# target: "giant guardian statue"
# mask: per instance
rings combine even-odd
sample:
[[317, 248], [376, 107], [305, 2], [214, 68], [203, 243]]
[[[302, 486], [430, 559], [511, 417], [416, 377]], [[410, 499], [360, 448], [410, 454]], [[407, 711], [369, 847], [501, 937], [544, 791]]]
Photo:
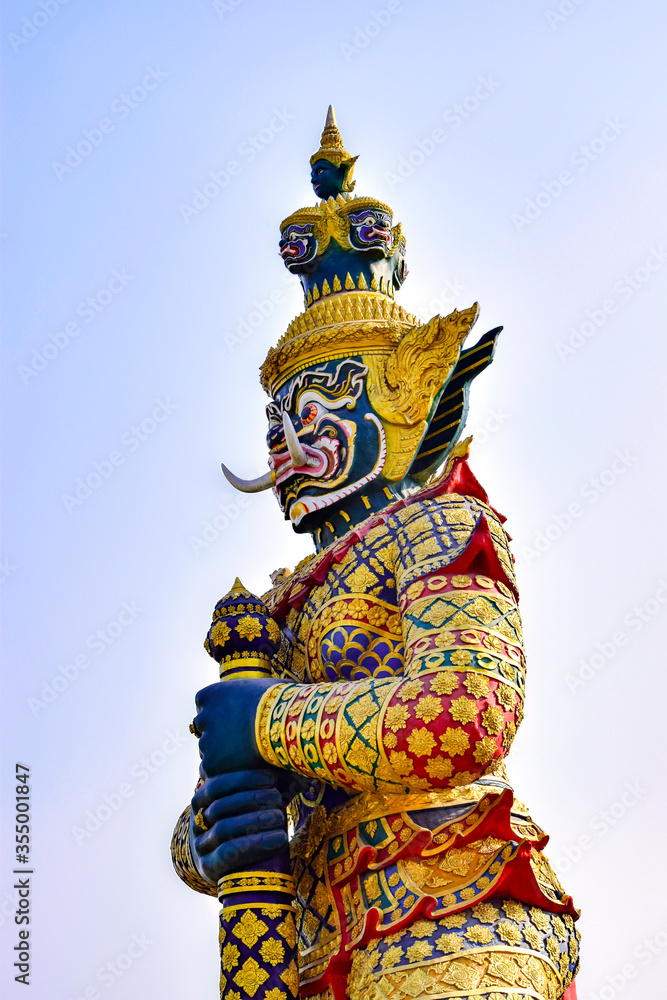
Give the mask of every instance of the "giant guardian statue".
[[478, 304], [420, 323], [395, 301], [407, 274], [405, 237], [388, 204], [354, 193], [354, 157], [347, 154], [330, 108], [319, 149], [311, 158], [311, 180], [319, 202], [295, 212], [281, 224], [280, 254], [303, 288], [304, 308], [266, 357], [260, 376], [268, 395], [268, 471], [249, 482], [222, 468], [233, 486], [248, 493], [270, 488], [295, 532], [311, 534], [315, 550], [294, 569], [275, 572], [271, 590], [257, 598], [238, 580], [216, 606], [205, 647], [219, 665], [221, 680], [198, 693], [192, 730], [199, 739], [201, 777], [193, 799], [176, 826], [171, 850], [178, 875], [194, 890], [220, 898], [221, 996], [227, 1000], [416, 1000], [420, 998], [572, 1000], [579, 957], [578, 914], [543, 853], [548, 838], [513, 792], [504, 764], [523, 716], [525, 662], [514, 563], [501, 516], [470, 469], [465, 424], [470, 383], [492, 361], [498, 327], [468, 346]]

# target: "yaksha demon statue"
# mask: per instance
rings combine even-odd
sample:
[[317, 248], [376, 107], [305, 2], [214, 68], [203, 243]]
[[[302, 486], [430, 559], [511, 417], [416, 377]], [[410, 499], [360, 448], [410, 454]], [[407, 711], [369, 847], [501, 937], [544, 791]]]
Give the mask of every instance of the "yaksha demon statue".
[[353, 194], [352, 168], [330, 109], [319, 150], [311, 158], [313, 188], [321, 201], [288, 217], [281, 226], [280, 254], [303, 288], [306, 306], [262, 364], [261, 379], [267, 393], [269, 473], [249, 483], [224, 470], [232, 485], [249, 492], [271, 487], [294, 531], [312, 534], [316, 551], [292, 571], [280, 570], [261, 600], [237, 582], [217, 606], [205, 646], [220, 665], [221, 681], [199, 692], [192, 730], [200, 739], [201, 781], [175, 830], [172, 853], [178, 873], [191, 888], [221, 898], [221, 990], [226, 999], [291, 1000], [299, 996], [335, 1000], [416, 1000], [420, 998], [573, 998], [578, 959], [577, 913], [542, 852], [548, 838], [515, 797], [503, 764], [523, 715], [525, 665], [513, 562], [503, 521], [467, 465], [469, 439], [461, 441], [471, 380], [491, 362], [498, 328], [464, 349], [478, 306], [421, 324], [394, 301], [406, 275], [404, 238], [387, 204]]

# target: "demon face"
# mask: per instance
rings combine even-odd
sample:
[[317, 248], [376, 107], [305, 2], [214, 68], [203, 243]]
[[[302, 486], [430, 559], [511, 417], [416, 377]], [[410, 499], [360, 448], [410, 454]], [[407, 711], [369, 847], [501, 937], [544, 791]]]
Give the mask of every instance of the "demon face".
[[386, 257], [392, 240], [392, 217], [390, 213], [378, 208], [370, 208], [356, 212], [346, 214], [350, 224], [350, 232], [349, 237], [352, 247], [357, 250], [363, 250], [380, 249]]
[[369, 403], [366, 387], [367, 366], [359, 358], [327, 362], [297, 374], [282, 387], [267, 407], [269, 463], [275, 478], [275, 492], [286, 517], [298, 531], [309, 531], [328, 515], [324, 511], [361, 489], [381, 475], [386, 458], [386, 444], [383, 426]]
[[310, 263], [316, 257], [318, 245], [314, 232], [314, 226], [311, 222], [301, 225], [290, 223], [281, 232], [281, 239], [279, 243], [279, 252], [287, 268], [291, 271], [297, 271], [306, 264]]

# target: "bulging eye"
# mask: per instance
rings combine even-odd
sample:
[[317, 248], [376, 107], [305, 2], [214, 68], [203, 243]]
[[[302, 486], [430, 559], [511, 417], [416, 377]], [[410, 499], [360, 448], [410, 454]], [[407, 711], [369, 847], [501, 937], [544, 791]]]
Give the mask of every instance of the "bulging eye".
[[300, 416], [302, 424], [306, 425], [312, 422], [318, 414], [317, 406], [313, 403], [309, 403], [304, 406], [301, 412]]

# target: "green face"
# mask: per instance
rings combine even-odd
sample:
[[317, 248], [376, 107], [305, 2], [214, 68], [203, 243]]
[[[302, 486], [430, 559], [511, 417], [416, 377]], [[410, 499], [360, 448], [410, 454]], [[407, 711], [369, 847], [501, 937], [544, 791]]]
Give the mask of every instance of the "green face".
[[315, 161], [311, 169], [311, 181], [315, 192], [319, 198], [325, 200], [331, 197], [335, 197], [342, 192], [345, 179], [346, 167], [342, 165], [338, 166], [324, 159]]

